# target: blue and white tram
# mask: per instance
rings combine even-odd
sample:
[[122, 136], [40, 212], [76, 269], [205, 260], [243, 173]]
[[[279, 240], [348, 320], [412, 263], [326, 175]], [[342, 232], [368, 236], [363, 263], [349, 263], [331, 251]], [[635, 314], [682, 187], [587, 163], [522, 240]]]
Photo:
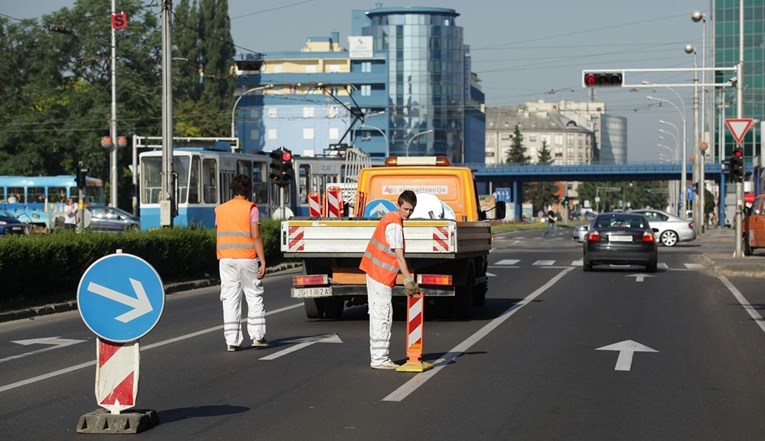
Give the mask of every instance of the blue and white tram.
[[[173, 152], [173, 166], [176, 177], [176, 202], [177, 214], [173, 219], [173, 225], [185, 227], [191, 226], [214, 228], [214, 208], [232, 197], [230, 188], [230, 184], [234, 176], [241, 173], [252, 176], [253, 190], [252, 200], [257, 203], [262, 216], [268, 217], [271, 210], [271, 185], [268, 181], [269, 159], [268, 155], [257, 155], [208, 150], [201, 148], [175, 148]], [[162, 174], [162, 152], [158, 150], [141, 153], [139, 160], [139, 196], [141, 227], [144, 230], [160, 227], [160, 206]]]
[[[252, 177], [253, 187], [252, 199], [258, 206], [262, 218], [279, 217], [281, 213], [280, 206], [280, 188], [269, 181], [270, 167], [270, 156], [266, 154], [248, 154], [188, 147], [173, 149], [174, 163], [173, 167], [176, 175], [176, 196], [177, 214], [173, 219], [173, 225], [184, 227], [191, 226], [214, 228], [214, 208], [232, 197], [230, 186], [231, 181], [236, 174], [243, 173]], [[328, 186], [341, 183], [345, 177], [345, 160], [338, 157], [307, 157], [293, 156], [293, 168], [295, 175], [292, 183], [284, 188], [283, 194], [286, 216], [309, 216], [308, 192], [318, 192], [322, 198]], [[142, 153], [139, 157], [139, 199], [141, 226], [143, 230], [160, 227], [160, 211], [162, 164], [162, 151], [156, 150]]]

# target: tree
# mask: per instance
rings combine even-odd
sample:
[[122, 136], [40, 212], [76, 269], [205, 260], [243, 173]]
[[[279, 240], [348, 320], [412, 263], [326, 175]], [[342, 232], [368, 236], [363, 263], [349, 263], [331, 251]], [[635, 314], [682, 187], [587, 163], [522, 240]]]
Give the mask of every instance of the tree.
[[528, 164], [530, 159], [526, 154], [526, 149], [523, 143], [523, 136], [520, 130], [520, 125], [518, 124], [515, 129], [512, 142], [511, 148], [508, 155], [507, 163], [516, 164]]

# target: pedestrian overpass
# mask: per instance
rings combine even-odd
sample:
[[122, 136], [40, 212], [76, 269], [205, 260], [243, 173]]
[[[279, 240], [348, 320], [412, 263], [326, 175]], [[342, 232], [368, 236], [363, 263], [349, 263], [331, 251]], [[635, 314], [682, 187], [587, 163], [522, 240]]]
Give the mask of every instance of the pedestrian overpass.
[[[509, 164], [488, 165], [484, 164], [464, 164], [473, 170], [480, 193], [489, 194], [497, 187], [510, 187], [512, 202], [522, 199], [521, 191], [523, 182], [555, 181], [669, 181], [681, 179], [682, 167], [680, 163], [663, 163], [603, 164], [571, 165]], [[720, 187], [720, 197], [717, 205], [723, 209], [719, 211], [724, 214], [724, 205], [726, 178], [720, 163], [705, 164], [705, 181], [715, 181]], [[686, 166], [686, 181], [691, 181], [693, 176], [692, 163], [688, 162]], [[516, 220], [521, 218], [521, 204], [514, 204], [514, 213]]]

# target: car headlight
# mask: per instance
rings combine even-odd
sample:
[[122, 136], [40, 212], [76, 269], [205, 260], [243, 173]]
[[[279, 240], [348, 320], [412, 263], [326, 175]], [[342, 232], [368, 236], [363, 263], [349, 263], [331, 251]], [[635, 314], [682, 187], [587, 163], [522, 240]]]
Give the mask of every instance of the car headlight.
[[0, 225], [6, 225], [7, 223], [7, 222], [0, 220]]

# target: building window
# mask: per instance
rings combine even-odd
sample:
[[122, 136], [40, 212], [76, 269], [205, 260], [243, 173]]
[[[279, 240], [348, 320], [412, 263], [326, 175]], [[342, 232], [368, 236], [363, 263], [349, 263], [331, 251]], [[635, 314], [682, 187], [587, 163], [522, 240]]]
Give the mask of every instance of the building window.
[[266, 113], [268, 118], [277, 118], [278, 116], [277, 108], [275, 107], [267, 107], [266, 109]]
[[303, 139], [308, 140], [313, 140], [315, 135], [314, 134], [314, 129], [312, 128], [304, 128], [303, 131]]
[[317, 71], [317, 69], [315, 65], [306, 65], [305, 68], [305, 73], [316, 73]]
[[339, 129], [334, 127], [333, 127], [329, 129], [329, 138], [334, 140], [335, 139], [339, 139]]
[[371, 62], [362, 62], [361, 65], [361, 72], [366, 73], [370, 73], [372, 64]]
[[370, 96], [371, 94], [371, 85], [362, 85], [361, 88], [361, 95], [364, 96]]
[[314, 107], [310, 106], [303, 108], [303, 117], [306, 118], [311, 118], [315, 116], [315, 111]]
[[270, 140], [276, 140], [278, 137], [278, 132], [276, 128], [269, 128], [267, 132], [268, 133], [267, 138]]
[[536, 142], [536, 138], [537, 138], [535, 134], [529, 134], [529, 142]]

